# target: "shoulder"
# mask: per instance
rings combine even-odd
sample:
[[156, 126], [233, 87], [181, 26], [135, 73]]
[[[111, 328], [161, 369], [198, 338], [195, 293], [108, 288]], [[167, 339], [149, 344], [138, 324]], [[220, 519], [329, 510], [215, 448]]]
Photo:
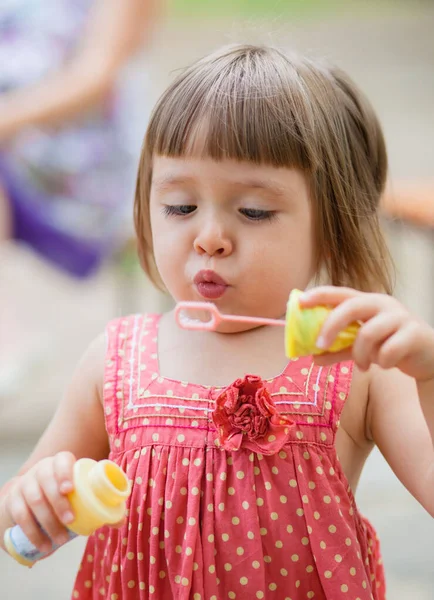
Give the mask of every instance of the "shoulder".
[[153, 352], [152, 348], [156, 345], [158, 327], [161, 315], [152, 313], [137, 313], [123, 316], [113, 319], [107, 323], [103, 336], [103, 341], [96, 342], [99, 348], [99, 356], [103, 355], [104, 372], [104, 382], [107, 387], [116, 383], [118, 376], [122, 370], [131, 368], [130, 362], [135, 361], [145, 353]]
[[376, 440], [373, 431], [377, 420], [381, 419], [391, 411], [395, 414], [402, 403], [408, 407], [418, 400], [417, 392], [414, 380], [396, 369], [385, 370], [377, 365], [371, 365], [368, 371], [362, 372], [355, 365], [350, 391], [343, 415], [344, 428], [352, 432], [352, 437], [364, 443], [371, 443]]
[[98, 392], [98, 397], [103, 398], [103, 387], [109, 371], [114, 368], [119, 358], [123, 356], [126, 345], [130, 346], [140, 339], [140, 335], [155, 326], [158, 321], [159, 315], [155, 314], [132, 314], [115, 318], [109, 321], [104, 328], [89, 344], [83, 353], [76, 368], [73, 381], [79, 380]]
[[86, 386], [89, 390], [93, 390], [101, 400], [103, 390], [105, 358], [107, 345], [107, 341], [105, 332], [100, 332], [89, 344], [83, 353], [75, 369], [71, 383], [71, 386], [80, 388]]

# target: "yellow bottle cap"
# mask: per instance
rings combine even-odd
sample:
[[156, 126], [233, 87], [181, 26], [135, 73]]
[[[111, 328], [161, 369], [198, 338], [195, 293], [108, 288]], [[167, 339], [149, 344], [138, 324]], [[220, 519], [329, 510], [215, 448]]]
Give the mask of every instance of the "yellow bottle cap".
[[124, 518], [126, 507], [125, 503], [130, 493], [130, 486], [127, 476], [117, 464], [108, 460], [96, 461], [84, 458], [77, 461], [74, 465], [74, 490], [68, 495], [75, 517], [74, 521], [67, 526], [70, 530], [80, 535], [89, 535], [104, 524], [117, 524]]

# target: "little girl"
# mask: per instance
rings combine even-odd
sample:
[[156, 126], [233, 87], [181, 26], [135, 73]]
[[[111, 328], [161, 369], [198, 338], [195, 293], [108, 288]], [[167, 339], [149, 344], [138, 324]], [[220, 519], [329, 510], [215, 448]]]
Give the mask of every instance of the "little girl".
[[[386, 249], [379, 229], [377, 209], [386, 180], [387, 160], [382, 132], [370, 105], [347, 76], [337, 70], [264, 47], [240, 46], [225, 48], [197, 62], [178, 76], [159, 100], [149, 124], [139, 168], [135, 208], [135, 221], [142, 263], [147, 274], [176, 300], [210, 300], [225, 314], [283, 318], [291, 289], [307, 289], [320, 279], [333, 285], [307, 290], [302, 301], [307, 306], [326, 303], [334, 307], [316, 344], [326, 350], [341, 329], [355, 320], [363, 324], [351, 351], [286, 361], [282, 328], [227, 323], [214, 332], [180, 329], [172, 312], [162, 315], [134, 315], [114, 320], [86, 353], [55, 416], [27, 463], [1, 493], [0, 532], [17, 522], [37, 548], [46, 549], [50, 539], [63, 543], [72, 514], [65, 494], [72, 489], [71, 471], [78, 457], [111, 458], [126, 471], [132, 483], [128, 515], [119, 528], [104, 527], [90, 537], [72, 596], [79, 599], [171, 599], [384, 600], [385, 584], [378, 539], [372, 526], [359, 514], [354, 495], [363, 466], [375, 443], [411, 494], [434, 516], [434, 330], [412, 316], [392, 296]], [[206, 320], [203, 312], [191, 311], [191, 318]]]

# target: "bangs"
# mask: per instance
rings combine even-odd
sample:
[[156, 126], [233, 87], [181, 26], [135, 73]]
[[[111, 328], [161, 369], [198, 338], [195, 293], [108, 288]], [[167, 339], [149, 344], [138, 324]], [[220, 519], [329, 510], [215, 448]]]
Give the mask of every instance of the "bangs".
[[277, 51], [254, 48], [249, 51], [243, 46], [238, 53], [232, 48], [225, 53], [207, 57], [182, 73], [161, 98], [150, 120], [145, 144], [150, 153], [171, 157], [191, 156], [218, 160], [231, 159], [288, 168], [311, 169], [315, 152], [313, 146], [315, 135], [310, 105], [302, 99], [307, 97], [302, 80], [291, 62]]

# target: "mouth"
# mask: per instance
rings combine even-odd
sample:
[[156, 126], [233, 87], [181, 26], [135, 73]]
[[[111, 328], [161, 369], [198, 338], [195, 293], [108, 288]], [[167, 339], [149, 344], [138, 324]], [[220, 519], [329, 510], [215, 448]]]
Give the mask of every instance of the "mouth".
[[212, 270], [201, 270], [196, 275], [193, 281], [199, 294], [206, 299], [218, 299], [223, 295], [229, 286], [225, 280]]

